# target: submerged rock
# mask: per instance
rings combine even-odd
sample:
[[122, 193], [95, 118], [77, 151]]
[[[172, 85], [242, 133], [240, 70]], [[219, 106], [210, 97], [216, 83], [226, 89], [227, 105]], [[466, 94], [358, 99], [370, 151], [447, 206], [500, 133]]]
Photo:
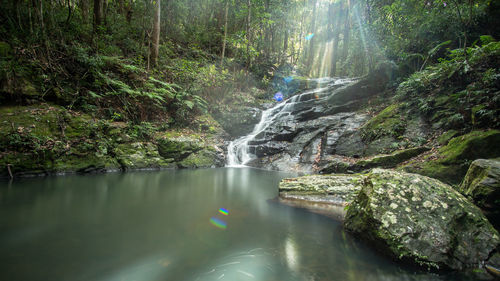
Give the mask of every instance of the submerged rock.
[[373, 243], [393, 256], [397, 258], [431, 268], [448, 268], [459, 270], [476, 267], [487, 260], [499, 245], [500, 240], [497, 232], [478, 208], [468, 201], [465, 197], [448, 185], [434, 179], [419, 175], [379, 169], [375, 169], [363, 179], [361, 190], [348, 209], [344, 224], [346, 229]]
[[474, 204], [481, 208], [485, 214], [496, 228], [499, 229], [500, 223], [500, 161], [493, 159], [489, 160], [483, 159], [473, 161], [462, 183], [459, 188], [459, 191], [463, 194], [470, 197], [473, 200]]
[[283, 179], [279, 185], [279, 202], [296, 207], [306, 208], [312, 211], [322, 213], [322, 214], [341, 219], [345, 216], [344, 206], [353, 201], [357, 193], [360, 189], [364, 177], [361, 175], [354, 176], [348, 175], [337, 174], [335, 175], [315, 175]]

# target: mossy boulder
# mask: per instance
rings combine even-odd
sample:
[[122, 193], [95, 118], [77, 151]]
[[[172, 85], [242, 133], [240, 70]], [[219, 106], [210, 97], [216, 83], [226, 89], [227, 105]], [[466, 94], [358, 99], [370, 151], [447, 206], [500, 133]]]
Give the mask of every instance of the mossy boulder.
[[488, 221], [479, 208], [470, 203], [464, 196], [450, 186], [435, 179], [419, 175], [388, 170], [374, 169], [364, 180], [359, 193], [348, 209], [344, 224], [346, 229], [369, 241], [395, 258], [429, 268], [463, 270], [470, 268], [476, 268], [490, 257], [496, 250], [500, 242], [498, 233]]
[[480, 207], [493, 225], [499, 230], [500, 224], [500, 159], [493, 159], [489, 160], [483, 159], [473, 161], [462, 183], [459, 188], [459, 191], [463, 194], [471, 198], [476, 206]]
[[451, 139], [448, 144], [440, 148], [423, 159], [416, 160], [403, 167], [405, 171], [424, 175], [438, 179], [450, 184], [459, 185], [466, 173], [471, 162], [477, 159], [484, 158], [493, 158], [500, 157], [500, 131], [496, 130], [490, 130], [488, 131], [474, 131], [468, 134]]
[[191, 154], [186, 158], [177, 163], [180, 168], [205, 168], [224, 167], [224, 161], [223, 154], [219, 153], [214, 147], [208, 147], [196, 152]]
[[421, 154], [430, 149], [427, 147], [418, 147], [414, 148], [410, 148], [396, 151], [390, 154], [382, 155], [377, 155], [373, 157], [365, 159], [360, 160], [354, 163], [345, 162], [338, 159], [334, 159], [325, 165], [320, 169], [320, 174], [335, 173], [358, 172], [370, 169], [375, 167], [384, 168], [394, 168], [399, 164]]
[[118, 161], [123, 169], [126, 170], [156, 168], [154, 169], [163, 168], [174, 168], [173, 159], [165, 159], [158, 154], [157, 146], [149, 142], [137, 142], [133, 143], [121, 144], [117, 146], [114, 152]]
[[366, 142], [370, 142], [383, 136], [391, 136], [397, 138], [404, 134], [406, 125], [399, 113], [399, 104], [392, 104], [383, 110], [371, 119], [365, 124], [361, 128], [363, 140]]
[[417, 147], [401, 150], [399, 150], [387, 155], [378, 155], [367, 159], [361, 160], [355, 163], [350, 169], [353, 171], [361, 171], [376, 167], [383, 168], [394, 168], [399, 164], [412, 158], [430, 149], [427, 147]]
[[161, 138], [157, 140], [158, 144], [158, 151], [161, 156], [167, 159], [173, 159], [177, 162], [181, 161], [187, 157], [191, 154], [200, 150], [203, 148], [201, 143], [194, 139], [186, 136], [179, 136], [181, 137], [169, 138]]

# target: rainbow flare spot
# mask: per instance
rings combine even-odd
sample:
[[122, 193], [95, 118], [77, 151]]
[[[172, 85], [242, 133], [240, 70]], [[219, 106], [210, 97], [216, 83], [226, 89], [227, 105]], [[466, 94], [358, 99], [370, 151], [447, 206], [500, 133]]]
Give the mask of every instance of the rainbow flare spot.
[[227, 209], [221, 208], [219, 209], [219, 213], [220, 213], [224, 215], [228, 215], [229, 213], [229, 211]]
[[314, 37], [314, 33], [309, 33], [306, 37], [305, 35], [305, 40], [310, 40]]
[[274, 99], [279, 102], [283, 100], [283, 94], [280, 92], [282, 91], [278, 92], [274, 95]]
[[217, 227], [222, 229], [226, 229], [227, 227], [227, 223], [222, 220], [221, 220], [217, 218], [213, 217], [211, 218], [210, 219], [210, 223]]

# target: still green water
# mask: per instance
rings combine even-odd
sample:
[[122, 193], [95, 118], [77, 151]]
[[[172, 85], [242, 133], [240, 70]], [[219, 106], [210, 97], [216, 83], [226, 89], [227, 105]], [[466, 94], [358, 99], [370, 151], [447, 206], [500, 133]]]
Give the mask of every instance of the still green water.
[[[450, 276], [442, 276], [403, 269], [344, 232], [340, 223], [328, 218], [302, 210], [280, 205], [268, 200], [276, 197], [279, 180], [292, 174], [245, 168], [223, 168], [219, 169], [181, 170], [150, 172], [115, 173], [85, 176], [67, 176], [17, 180], [13, 182], [0, 182], [0, 280], [54, 280], [140, 281], [159, 280], [281, 280], [449, 280]], [[211, 217], [222, 221], [218, 227], [210, 222]], [[220, 207], [228, 210], [228, 216], [219, 212]]]

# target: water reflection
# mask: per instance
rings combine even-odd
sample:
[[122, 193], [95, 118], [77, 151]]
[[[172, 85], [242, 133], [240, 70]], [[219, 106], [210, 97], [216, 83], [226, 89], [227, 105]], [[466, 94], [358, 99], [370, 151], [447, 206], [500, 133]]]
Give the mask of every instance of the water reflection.
[[[417, 274], [400, 268], [343, 232], [339, 222], [314, 214], [267, 201], [277, 195], [277, 185], [281, 178], [294, 175], [244, 168], [172, 171], [57, 177], [14, 181], [9, 189], [7, 182], [0, 183], [0, 274], [0, 280], [103, 280], [190, 280], [398, 280], [446, 280], [450, 277], [421, 273]], [[228, 224], [226, 229], [215, 228], [209, 221], [214, 216]]]

